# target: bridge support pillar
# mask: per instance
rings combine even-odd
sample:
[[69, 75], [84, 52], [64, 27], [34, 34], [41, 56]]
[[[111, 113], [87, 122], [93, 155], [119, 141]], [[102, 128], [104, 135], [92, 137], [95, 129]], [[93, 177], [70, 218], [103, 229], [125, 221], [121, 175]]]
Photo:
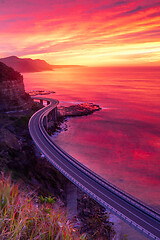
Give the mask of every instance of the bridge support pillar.
[[57, 106], [54, 111], [55, 111], [55, 121], [57, 121]]
[[50, 103], [50, 101], [47, 101], [47, 105], [51, 104]]
[[55, 118], [55, 113], [54, 108], [51, 113], [51, 117], [54, 124]]
[[40, 104], [44, 105], [43, 104], [43, 101], [44, 100], [40, 99]]
[[57, 107], [53, 109], [52, 112], [52, 118], [53, 122], [56, 122], [57, 120]]
[[46, 129], [47, 131], [48, 129], [48, 117], [46, 115], [44, 118], [44, 126]]
[[67, 205], [67, 209], [69, 213], [69, 217], [77, 216], [77, 188], [73, 183], [68, 180], [66, 184], [66, 193]]

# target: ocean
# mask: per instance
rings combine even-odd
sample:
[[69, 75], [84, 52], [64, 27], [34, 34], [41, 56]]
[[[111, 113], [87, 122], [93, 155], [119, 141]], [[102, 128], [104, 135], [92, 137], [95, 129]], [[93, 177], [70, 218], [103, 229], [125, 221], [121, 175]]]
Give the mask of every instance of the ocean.
[[63, 131], [52, 136], [53, 140], [66, 151], [82, 163], [115, 185], [153, 207], [160, 210], [160, 68], [156, 67], [124, 67], [118, 68], [108, 67], [82, 67], [78, 68], [59, 68], [52, 72], [28, 73], [23, 74], [25, 87], [26, 90], [48, 90], [56, 92], [46, 96], [58, 99], [61, 105], [67, 106], [78, 103], [89, 102], [100, 105], [101, 110], [90, 115], [81, 117], [68, 118], [63, 124]]

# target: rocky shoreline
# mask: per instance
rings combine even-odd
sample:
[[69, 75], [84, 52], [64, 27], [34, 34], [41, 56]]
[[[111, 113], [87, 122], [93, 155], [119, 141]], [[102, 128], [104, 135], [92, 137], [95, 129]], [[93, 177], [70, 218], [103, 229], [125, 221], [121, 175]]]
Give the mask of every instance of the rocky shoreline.
[[73, 117], [77, 117], [89, 115], [97, 111], [101, 110], [101, 108], [99, 105], [91, 103], [80, 103], [82, 104], [77, 104], [66, 107], [64, 106], [58, 106], [58, 121], [51, 127], [47, 130], [49, 135], [52, 135], [56, 133], [56, 132], [60, 132], [65, 130], [65, 131], [67, 130], [66, 125], [64, 127], [64, 124], [67, 120], [68, 118]]
[[62, 106], [58, 107], [58, 111], [60, 112], [60, 116], [67, 117], [86, 116], [84, 115], [88, 115], [93, 113], [93, 112], [101, 110], [100, 106], [96, 104], [90, 103], [80, 103], [82, 104], [78, 104], [72, 105], [68, 107], [66, 107]]
[[31, 91], [27, 91], [25, 92], [31, 96], [43, 95], [47, 95], [55, 93], [54, 91], [38, 90], [29, 90]]

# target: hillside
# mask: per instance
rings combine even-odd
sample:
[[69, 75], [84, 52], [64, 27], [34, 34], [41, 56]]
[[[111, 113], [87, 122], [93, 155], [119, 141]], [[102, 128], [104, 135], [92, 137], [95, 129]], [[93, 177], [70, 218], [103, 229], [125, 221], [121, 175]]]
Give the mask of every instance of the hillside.
[[17, 80], [18, 78], [20, 79], [22, 77], [19, 72], [16, 71], [10, 67], [6, 66], [4, 63], [0, 62], [0, 82], [6, 81], [6, 77], [7, 79], [7, 80], [11, 81], [12, 80]]
[[13, 68], [15, 70], [19, 72], [34, 72], [49, 71], [53, 70], [53, 66], [49, 64], [43, 60], [38, 59], [34, 60], [29, 58], [19, 58], [15, 56], [9, 56], [11, 57], [1, 58], [0, 57], [0, 62], [2, 62], [8, 66]]

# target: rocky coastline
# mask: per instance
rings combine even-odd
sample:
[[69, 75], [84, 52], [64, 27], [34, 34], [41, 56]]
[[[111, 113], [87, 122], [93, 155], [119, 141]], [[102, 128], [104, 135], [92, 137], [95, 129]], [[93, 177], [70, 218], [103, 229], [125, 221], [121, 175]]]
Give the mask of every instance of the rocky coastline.
[[48, 95], [56, 92], [52, 91], [40, 90], [29, 90], [31, 91], [27, 91], [25, 92], [31, 96], [44, 95]]
[[[42, 158], [40, 153], [36, 148], [30, 136], [28, 129], [28, 122], [31, 115], [42, 106], [38, 103], [34, 104], [31, 109], [21, 113], [0, 113], [0, 166], [1, 172], [11, 172], [13, 181], [20, 181], [24, 189], [28, 189], [31, 191], [36, 192], [37, 196], [43, 195], [44, 196], [55, 196], [59, 205], [65, 209], [66, 207], [66, 194], [65, 190], [66, 186], [66, 178], [49, 163], [46, 159]], [[80, 189], [78, 192], [78, 216], [75, 217], [74, 221], [75, 227], [83, 233], [86, 232], [86, 239], [106, 239], [106, 233], [109, 238], [107, 239], [112, 239], [115, 233], [112, 224], [109, 220], [109, 216], [102, 207], [93, 200], [87, 196]], [[78, 106], [62, 107], [58, 108], [63, 113], [55, 125], [60, 126], [62, 121], [64, 121], [68, 116], [72, 117], [71, 110], [73, 111], [73, 116], [80, 116], [93, 113], [93, 111], [101, 110], [99, 106], [91, 104], [86, 104]], [[101, 230], [96, 233], [95, 229]], [[84, 113], [82, 110], [83, 106], [84, 106]], [[53, 130], [56, 131], [57, 127]], [[100, 236], [101, 231], [101, 238], [98, 237]]]
[[73, 117], [80, 117], [92, 114], [93, 113], [96, 111], [97, 111], [101, 110], [100, 106], [96, 104], [90, 103], [80, 103], [82, 104], [77, 104], [66, 107], [67, 106], [58, 106], [58, 119], [56, 123], [47, 130], [49, 135], [52, 135], [56, 133], [54, 132], [60, 132], [64, 130], [65, 130], [66, 132], [67, 128], [63, 126], [65, 125], [64, 124], [62, 124], [66, 122], [68, 118]]

